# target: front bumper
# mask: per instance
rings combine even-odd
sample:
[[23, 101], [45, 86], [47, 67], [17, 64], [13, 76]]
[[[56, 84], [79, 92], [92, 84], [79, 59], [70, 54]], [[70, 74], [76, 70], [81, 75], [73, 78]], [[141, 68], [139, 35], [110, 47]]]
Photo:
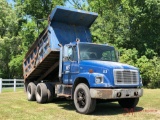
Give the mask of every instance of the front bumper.
[[101, 89], [91, 88], [90, 91], [91, 98], [102, 99], [113, 99], [128, 98], [137, 98], [142, 96], [143, 94], [143, 89], [139, 88], [129, 89]]

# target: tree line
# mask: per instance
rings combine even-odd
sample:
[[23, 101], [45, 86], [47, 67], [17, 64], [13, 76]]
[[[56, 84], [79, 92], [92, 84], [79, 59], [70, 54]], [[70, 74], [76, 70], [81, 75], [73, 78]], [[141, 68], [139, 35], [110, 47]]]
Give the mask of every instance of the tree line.
[[57, 5], [61, 5], [80, 9], [99, 13], [98, 14], [98, 17], [90, 29], [92, 34], [92, 38], [94, 42], [99, 43], [107, 43], [115, 47], [120, 53], [119, 61], [125, 63], [139, 67], [144, 86], [151, 88], [155, 88], [160, 87], [160, 44], [160, 33], [159, 35], [160, 27], [160, 0], [58, 0], [60, 1], [52, 0], [14, 0], [14, 4], [10, 4], [5, 0], [0, 0], [0, 12], [1, 10], [0, 19], [0, 78], [23, 78], [22, 68], [22, 64], [24, 56], [28, 49], [36, 39], [38, 35], [47, 25], [47, 20], [48, 16], [53, 8]]

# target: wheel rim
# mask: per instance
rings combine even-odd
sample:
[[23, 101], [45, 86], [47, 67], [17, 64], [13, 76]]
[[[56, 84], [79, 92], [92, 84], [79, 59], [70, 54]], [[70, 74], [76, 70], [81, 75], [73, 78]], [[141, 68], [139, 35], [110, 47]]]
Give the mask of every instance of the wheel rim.
[[79, 89], [77, 92], [77, 102], [79, 106], [79, 108], [84, 108], [86, 104], [86, 95], [84, 90], [83, 89]]

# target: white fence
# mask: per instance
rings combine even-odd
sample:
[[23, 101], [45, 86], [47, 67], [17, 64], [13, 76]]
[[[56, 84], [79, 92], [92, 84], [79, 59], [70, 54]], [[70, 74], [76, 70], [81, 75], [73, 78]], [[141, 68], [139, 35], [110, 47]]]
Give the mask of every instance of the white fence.
[[0, 93], [2, 93], [2, 89], [14, 88], [13, 89], [14, 93], [16, 90], [16, 88], [24, 88], [24, 80], [22, 79], [4, 79], [0, 78]]

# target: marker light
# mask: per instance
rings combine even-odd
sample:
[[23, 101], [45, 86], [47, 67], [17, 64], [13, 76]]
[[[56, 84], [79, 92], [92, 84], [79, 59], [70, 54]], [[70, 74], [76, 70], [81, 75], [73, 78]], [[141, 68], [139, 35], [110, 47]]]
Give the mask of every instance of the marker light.
[[89, 73], [93, 73], [94, 72], [93, 69], [89, 69]]

